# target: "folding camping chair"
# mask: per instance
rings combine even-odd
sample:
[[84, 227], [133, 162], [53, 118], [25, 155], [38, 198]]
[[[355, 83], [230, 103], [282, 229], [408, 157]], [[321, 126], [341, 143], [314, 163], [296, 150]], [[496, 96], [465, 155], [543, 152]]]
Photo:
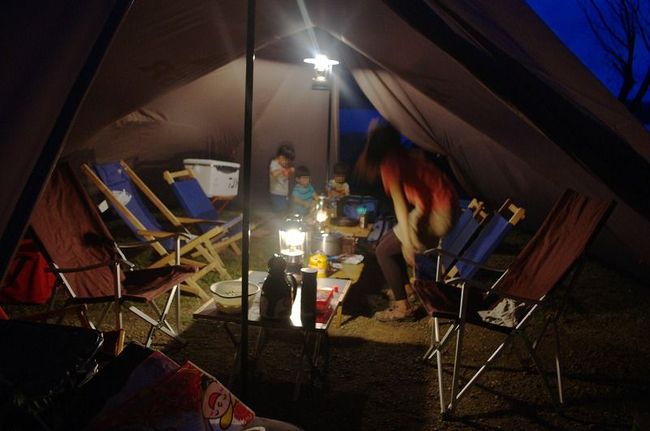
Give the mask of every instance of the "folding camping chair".
[[447, 271], [452, 268], [455, 262], [455, 257], [461, 254], [467, 247], [470, 241], [479, 229], [487, 220], [489, 215], [485, 208], [484, 203], [474, 198], [465, 206], [461, 208], [461, 214], [457, 222], [449, 233], [443, 237], [441, 247], [446, 253], [439, 253], [436, 260], [436, 273], [440, 274]]
[[[196, 220], [197, 226], [204, 233], [209, 231], [215, 224], [220, 226], [226, 231], [213, 239], [213, 243], [216, 249], [220, 250], [228, 246], [231, 247], [236, 254], [240, 255], [241, 251], [236, 243], [242, 236], [241, 228], [242, 216], [240, 215], [228, 220], [220, 220], [220, 216], [213, 203], [203, 190], [191, 170], [186, 169], [173, 172], [166, 170], [163, 174], [163, 178], [171, 187], [174, 193], [185, 212], [192, 220]], [[253, 225], [250, 229], [254, 229]]]
[[[470, 213], [471, 219], [463, 221], [467, 216], [467, 212], [463, 213], [457, 226], [461, 223], [466, 223], [461, 228], [461, 233], [457, 236], [452, 244], [447, 248], [448, 241], [443, 240], [442, 248], [430, 249], [423, 254], [416, 256], [416, 280], [441, 281], [448, 281], [454, 278], [469, 280], [473, 278], [480, 266], [486, 262], [496, 248], [513, 228], [525, 217], [525, 210], [507, 199], [502, 205], [497, 212], [489, 216], [482, 205], [478, 207], [474, 214]], [[421, 359], [426, 360], [431, 358], [436, 346], [435, 331], [438, 326], [433, 315], [434, 321], [431, 336], [431, 344]], [[430, 257], [432, 253], [436, 255], [435, 263]], [[489, 221], [485, 222], [489, 217]]]
[[[482, 203], [473, 210], [463, 212], [457, 223], [450, 233], [443, 238], [441, 247], [428, 250], [423, 254], [416, 256], [416, 278], [430, 280], [447, 280], [457, 277], [470, 280], [504, 238], [519, 222], [525, 218], [525, 210], [507, 199], [497, 212], [491, 215], [487, 213]], [[435, 259], [431, 259], [432, 255], [436, 255]]]
[[[489, 289], [482, 289], [462, 279], [455, 279], [447, 283], [432, 281], [416, 280], [414, 287], [429, 314], [433, 316], [436, 346], [431, 356], [436, 355], [441, 414], [446, 415], [452, 413], [457, 404], [489, 366], [493, 364], [516, 336], [521, 338], [552, 399], [562, 404], [563, 400], [559, 348], [558, 321], [563, 309], [561, 302], [551, 300], [557, 295], [549, 295], [563, 280], [569, 289], [575, 282], [578, 271], [575, 264], [583, 254], [588, 244], [599, 230], [613, 208], [613, 203], [583, 196], [572, 190], [567, 190], [555, 205], [536, 234], [510, 265]], [[459, 386], [466, 323], [504, 334], [506, 338], [460, 389]], [[557, 383], [557, 400], [545, 374], [537, 350], [541, 339], [551, 324], [555, 337], [555, 359]], [[489, 310], [502, 303], [503, 298], [516, 303], [520, 316], [513, 322], [487, 321], [481, 318], [482, 310]], [[442, 355], [455, 332], [456, 340], [449, 404], [445, 402]], [[524, 332], [527, 324], [538, 311], [553, 304], [558, 305], [555, 312], [549, 316], [533, 343]], [[445, 335], [441, 339], [437, 318], [448, 319], [451, 323]]]
[[[123, 329], [122, 308], [127, 302], [148, 303], [154, 307], [159, 317], [153, 318], [132, 304], [127, 309], [148, 323], [150, 328], [146, 341], [147, 346], [151, 344], [155, 331], [159, 330], [172, 337], [179, 340], [177, 333], [166, 320], [175, 296], [179, 302], [178, 285], [194, 273], [195, 268], [177, 265], [141, 270], [122, 271], [122, 265], [129, 265], [115, 243], [95, 207], [68, 165], [61, 165], [54, 172], [32, 214], [31, 225], [35, 240], [39, 243], [51, 269], [56, 275], [69, 296], [65, 305], [101, 303], [107, 304], [99, 324], [113, 305], [115, 313], [117, 330]], [[165, 294], [169, 295], [161, 311], [153, 301]], [[177, 318], [180, 314], [180, 303], [177, 301]], [[178, 252], [175, 257], [179, 261], [181, 256]], [[176, 243], [181, 242], [176, 234]]]
[[[189, 239], [180, 249], [181, 263], [200, 268], [197, 273], [185, 280], [182, 290], [196, 295], [205, 300], [210, 298], [199, 285], [197, 281], [215, 269], [223, 278], [231, 278], [211, 240], [224, 233], [224, 228], [220, 226], [213, 227], [207, 232], [197, 236], [190, 233], [182, 222], [193, 220], [176, 217], [123, 161], [95, 165], [94, 170], [87, 164], [82, 165], [83, 171], [115, 209], [118, 214], [140, 240], [151, 246], [160, 257], [149, 268], [155, 268], [175, 263], [174, 245], [170, 238], [171, 231], [164, 230], [146, 205], [139, 192], [142, 192], [173, 225], [173, 231], [186, 233]], [[190, 258], [200, 255], [206, 262]]]
[[[525, 218], [525, 209], [516, 205], [508, 198], [497, 212], [491, 216], [487, 224], [482, 228], [477, 236], [462, 253], [462, 259], [454, 262], [444, 274], [444, 279], [450, 279], [455, 277], [459, 277], [467, 280], [473, 278], [475, 274], [479, 269], [476, 263], [483, 264], [507, 235], [519, 222]], [[456, 257], [447, 255], [453, 260]]]

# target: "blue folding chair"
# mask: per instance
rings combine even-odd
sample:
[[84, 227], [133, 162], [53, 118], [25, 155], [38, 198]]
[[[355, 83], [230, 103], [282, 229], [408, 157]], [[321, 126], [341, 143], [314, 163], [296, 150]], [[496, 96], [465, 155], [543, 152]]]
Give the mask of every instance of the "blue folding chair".
[[[186, 281], [186, 286], [182, 286], [183, 290], [194, 294], [204, 299], [209, 299], [209, 295], [198, 285], [197, 281], [211, 271], [216, 270], [224, 278], [231, 278], [212, 242], [214, 238], [218, 237], [224, 233], [224, 229], [220, 226], [213, 227], [205, 233], [194, 235], [186, 225], [197, 221], [175, 216], [124, 161], [94, 165], [94, 169], [84, 163], [82, 169], [137, 237], [150, 245], [160, 257], [149, 267], [158, 267], [174, 263], [174, 244], [169, 240], [171, 231], [184, 233], [187, 241], [181, 248], [181, 263], [200, 268], [197, 273]], [[163, 228], [146, 204], [143, 194], [172, 225], [169, 229]], [[195, 260], [198, 255], [206, 261]]]
[[481, 266], [485, 263], [497, 247], [519, 221], [525, 218], [525, 210], [514, 204], [508, 199], [481, 230], [477, 237], [470, 244], [445, 275], [445, 279], [459, 278], [468, 280], [472, 279]]
[[171, 187], [186, 215], [198, 221], [197, 226], [202, 232], [207, 232], [216, 225], [220, 226], [225, 230], [222, 234], [214, 238], [213, 242], [218, 251], [228, 246], [239, 255], [241, 251], [237, 245], [237, 241], [241, 240], [242, 232], [242, 216], [241, 214], [228, 220], [223, 220], [212, 202], [201, 187], [198, 181], [194, 176], [192, 171], [187, 169], [173, 172], [164, 170], [163, 177]]
[[449, 233], [443, 237], [441, 247], [444, 252], [438, 253], [437, 257], [435, 261], [425, 256], [421, 255], [416, 256], [416, 274], [427, 279], [443, 279], [445, 275], [453, 266], [456, 262], [456, 257], [460, 255], [465, 250], [476, 233], [488, 218], [488, 213], [485, 209], [483, 203], [474, 198], [470, 201], [468, 201], [461, 205], [461, 214], [456, 223]]
[[[443, 247], [427, 250], [424, 254], [416, 256], [416, 280], [424, 281], [445, 282], [454, 279], [470, 280], [487, 260], [496, 248], [518, 222], [525, 218], [525, 210], [507, 199], [498, 211], [494, 213], [460, 254], [456, 255], [451, 253]], [[422, 358], [430, 360], [436, 348], [436, 334], [439, 330], [438, 318], [433, 316], [435, 321], [432, 330], [430, 346]], [[453, 266], [443, 273], [439, 268], [433, 267], [431, 256], [435, 254], [437, 256], [436, 260], [440, 262], [440, 256], [446, 256], [453, 262]], [[420, 297], [422, 301], [426, 299]]]

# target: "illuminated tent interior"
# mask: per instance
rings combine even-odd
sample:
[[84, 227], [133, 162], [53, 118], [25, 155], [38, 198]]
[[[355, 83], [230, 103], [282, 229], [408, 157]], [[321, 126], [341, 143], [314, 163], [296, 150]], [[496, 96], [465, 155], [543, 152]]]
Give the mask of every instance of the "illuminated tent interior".
[[[328, 137], [328, 112], [331, 108], [331, 161], [336, 161], [338, 148], [337, 99], [346, 86], [334, 84], [331, 93], [310, 88], [313, 69], [301, 61], [319, 49], [340, 61], [375, 108], [419, 147], [444, 155], [466, 192], [496, 206], [508, 196], [527, 209], [526, 227], [535, 229], [560, 193], [567, 188], [619, 202], [614, 213], [596, 241], [595, 251], [603, 261], [650, 281], [650, 201], [646, 192], [650, 181], [650, 135], [574, 56], [523, 2], [509, 2], [508, 7], [488, 0], [400, 2], [396, 0], [308, 0], [304, 2], [265, 0], [257, 3], [256, 48], [253, 100], [252, 184], [253, 202], [267, 191], [267, 165], [280, 141], [294, 142], [298, 162], [310, 166], [314, 183], [324, 183]], [[2, 44], [8, 60], [1, 82], [3, 108], [0, 203], [3, 208], [0, 218], [2, 236], [0, 268], [3, 272], [27, 223], [37, 195], [60, 156], [74, 163], [126, 159], [134, 161], [136, 170], [162, 171], [187, 157], [230, 155], [240, 158], [244, 132], [244, 98], [246, 23], [246, 2], [240, 0], [136, 1], [129, 7], [129, 2], [96, 0], [84, 2], [66, 1], [4, 7]]]

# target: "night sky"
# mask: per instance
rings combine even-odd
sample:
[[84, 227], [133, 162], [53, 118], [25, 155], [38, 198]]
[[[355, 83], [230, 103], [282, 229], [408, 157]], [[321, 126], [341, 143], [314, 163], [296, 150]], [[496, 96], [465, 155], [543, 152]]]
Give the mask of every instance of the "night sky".
[[[620, 85], [620, 79], [607, 63], [602, 52], [599, 48], [595, 37], [591, 31], [580, 4], [581, 0], [526, 0], [531, 7], [577, 57], [616, 95]], [[650, 65], [650, 53], [646, 50], [638, 50], [639, 60], [637, 70], [647, 69]], [[646, 94], [644, 101], [650, 101], [650, 94]], [[604, 0], [598, 1], [604, 3]]]

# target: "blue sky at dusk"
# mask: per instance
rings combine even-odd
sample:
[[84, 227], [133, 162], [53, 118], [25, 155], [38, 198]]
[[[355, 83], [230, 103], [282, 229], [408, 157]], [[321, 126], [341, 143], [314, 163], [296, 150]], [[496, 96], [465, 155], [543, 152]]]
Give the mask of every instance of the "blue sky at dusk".
[[[592, 33], [583, 11], [580, 6], [580, 0], [526, 0], [529, 5], [567, 46], [615, 95], [618, 91], [621, 82], [614, 70], [607, 64], [603, 52], [599, 47], [595, 37]], [[648, 68], [650, 64], [650, 53], [639, 51], [643, 56], [637, 64], [639, 70]], [[650, 94], [646, 94], [645, 101], [650, 100]], [[600, 4], [605, 2], [600, 0]], [[637, 76], [641, 77], [640, 72]]]

